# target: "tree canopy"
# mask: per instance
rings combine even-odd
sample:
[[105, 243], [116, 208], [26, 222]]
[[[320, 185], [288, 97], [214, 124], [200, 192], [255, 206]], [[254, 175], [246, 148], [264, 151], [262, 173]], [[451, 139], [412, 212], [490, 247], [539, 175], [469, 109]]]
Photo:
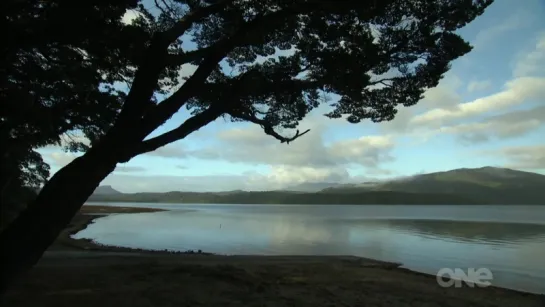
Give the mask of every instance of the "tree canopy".
[[[137, 1], [118, 1], [114, 4], [97, 5], [99, 1], [24, 1], [9, 0], [1, 2], [1, 18], [3, 33], [0, 68], [0, 98], [2, 105], [0, 112], [0, 129], [2, 168], [0, 175], [2, 209], [15, 209], [12, 203], [21, 203], [21, 194], [28, 195], [28, 188], [35, 189], [47, 181], [49, 168], [35, 148], [56, 144], [63, 144], [67, 150], [84, 150], [88, 144], [82, 141], [84, 137], [94, 141], [104, 134], [113, 123], [123, 103], [124, 93], [108, 85], [126, 80], [132, 73], [129, 66], [131, 45], [145, 42], [150, 36], [140, 28], [124, 26], [121, 19], [126, 10], [136, 6]], [[76, 132], [79, 137], [71, 137]]]
[[[409, 1], [393, 0], [378, 1], [274, 0], [162, 0], [137, 4], [137, 0], [126, 0], [113, 5], [99, 5], [93, 0], [75, 3], [68, 1], [38, 1], [22, 2], [13, 0], [5, 2], [3, 11], [7, 42], [2, 48], [3, 62], [1, 131], [8, 149], [22, 147], [19, 159], [32, 164], [33, 179], [24, 183], [43, 182], [48, 175], [47, 167], [31, 149], [61, 142], [61, 136], [75, 130], [81, 132], [94, 144], [115, 121], [132, 135], [124, 139], [128, 146], [119, 153], [119, 162], [126, 162], [135, 155], [152, 150], [181, 138], [221, 116], [237, 121], [247, 121], [261, 126], [266, 133], [283, 142], [292, 141], [307, 132], [284, 135], [280, 131], [296, 128], [305, 115], [325, 101], [324, 95], [335, 94], [341, 98], [331, 104], [332, 111], [325, 115], [332, 118], [344, 117], [353, 124], [367, 119], [377, 122], [394, 119], [398, 105], [409, 106], [417, 103], [426, 89], [436, 86], [452, 60], [470, 51], [472, 47], [454, 32], [482, 13], [492, 0]], [[194, 116], [169, 133], [143, 141], [184, 105]], [[181, 85], [177, 74], [186, 72], [184, 64], [196, 65], [198, 69]], [[87, 150], [87, 146], [78, 140], [68, 140], [68, 150]], [[120, 20], [128, 8], [136, 15], [129, 26]], [[124, 82], [129, 85], [128, 96], [118, 85]], [[160, 102], [156, 97], [167, 97]]]
[[[183, 1], [156, 1], [151, 8], [139, 7], [139, 22], [149, 27], [152, 37], [136, 73], [118, 123], [131, 128], [129, 146], [118, 152], [121, 163], [138, 154], [152, 150], [181, 138], [221, 116], [225, 116], [234, 121], [247, 121], [261, 126], [266, 133], [283, 142], [290, 142], [304, 134], [298, 131], [290, 135], [279, 133], [285, 129], [295, 129], [301, 119], [324, 100], [322, 95], [335, 94], [341, 98], [331, 104], [332, 111], [325, 115], [333, 119], [343, 117], [353, 124], [367, 119], [376, 122], [394, 119], [398, 105], [409, 106], [417, 103], [426, 89], [436, 86], [449, 67], [450, 62], [470, 51], [472, 47], [455, 32], [481, 14], [492, 1], [482, 0], [420, 1], [391, 1], [257, 0]], [[161, 102], [154, 101], [154, 91], [166, 87], [157, 80], [164, 71], [185, 64], [197, 65], [196, 71], [180, 86], [175, 85]], [[176, 129], [154, 138], [143, 140], [184, 106], [194, 115]]]

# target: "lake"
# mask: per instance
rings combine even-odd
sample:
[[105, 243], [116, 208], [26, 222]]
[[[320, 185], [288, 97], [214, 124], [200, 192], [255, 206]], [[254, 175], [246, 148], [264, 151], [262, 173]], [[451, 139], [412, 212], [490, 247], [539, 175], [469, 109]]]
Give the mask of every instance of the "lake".
[[99, 203], [103, 205], [162, 208], [172, 210], [163, 212], [128, 214], [114, 214], [101, 218], [84, 230], [76, 234], [75, 238], [90, 238], [102, 244], [136, 248], [184, 251], [189, 249], [222, 254], [283, 255], [353, 255], [401, 263], [406, 268], [435, 275], [440, 268], [460, 268], [467, 272], [467, 268], [488, 268], [493, 274], [492, 285], [538, 293], [545, 293], [545, 206], [459, 206], [376, 205], [252, 205], [196, 204]]

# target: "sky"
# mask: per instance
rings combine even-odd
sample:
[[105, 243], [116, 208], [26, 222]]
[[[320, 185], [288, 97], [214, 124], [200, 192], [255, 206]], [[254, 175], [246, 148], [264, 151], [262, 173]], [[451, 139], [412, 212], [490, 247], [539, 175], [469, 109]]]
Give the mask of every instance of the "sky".
[[[429, 89], [417, 106], [399, 108], [396, 118], [390, 122], [350, 124], [344, 120], [331, 120], [322, 115], [328, 110], [319, 107], [300, 123], [300, 130], [312, 129], [309, 133], [288, 145], [283, 144], [263, 133], [260, 127], [246, 123], [233, 123], [221, 118], [181, 140], [117, 166], [115, 171], [101, 183], [126, 193], [135, 192], [260, 190], [278, 189], [306, 182], [325, 182], [352, 183], [401, 177], [445, 170], [488, 166], [505, 167], [545, 174], [545, 0], [496, 0], [484, 14], [458, 32], [475, 47], [471, 52], [453, 62], [452, 67], [436, 88]], [[78, 154], [66, 153], [60, 147], [49, 147], [39, 149], [53, 173], [73, 160]], [[188, 117], [187, 110], [181, 110], [152, 135], [156, 135], [175, 127]], [[186, 75], [194, 71], [194, 67], [184, 66], [181, 71]]]

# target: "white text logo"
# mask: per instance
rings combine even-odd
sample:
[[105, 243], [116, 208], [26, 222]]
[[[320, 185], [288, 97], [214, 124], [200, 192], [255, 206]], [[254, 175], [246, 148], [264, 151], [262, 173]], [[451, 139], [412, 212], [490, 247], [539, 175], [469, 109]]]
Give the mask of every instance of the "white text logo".
[[491, 281], [493, 278], [493, 274], [489, 269], [485, 268], [468, 268], [467, 273], [463, 270], [459, 268], [452, 269], [450, 268], [443, 268], [438, 271], [436, 275], [437, 283], [442, 287], [453, 287], [459, 288], [463, 286], [462, 282], [465, 282], [467, 286], [472, 287], [476, 286], [479, 287], [486, 287], [491, 285]]

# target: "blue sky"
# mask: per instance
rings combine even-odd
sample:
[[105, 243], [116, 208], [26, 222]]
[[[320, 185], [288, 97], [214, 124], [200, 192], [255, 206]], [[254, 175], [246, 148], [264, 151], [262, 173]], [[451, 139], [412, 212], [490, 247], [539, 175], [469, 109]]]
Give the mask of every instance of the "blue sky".
[[[104, 182], [123, 192], [184, 190], [211, 191], [239, 189], [252, 190], [274, 189], [305, 182], [357, 182], [467, 167], [496, 166], [513, 168], [545, 174], [545, 0], [527, 0], [523, 2], [511, 0], [498, 0], [481, 16], [461, 30], [460, 34], [474, 45], [474, 50], [454, 63], [437, 88], [430, 89], [418, 105], [400, 109], [396, 119], [390, 122], [376, 124], [365, 122], [354, 125], [341, 120], [331, 120], [322, 116], [326, 109], [318, 109], [301, 123], [301, 129], [312, 128], [311, 132], [289, 145], [282, 144], [263, 133], [260, 128], [250, 124], [233, 123], [220, 119], [182, 140], [151, 153], [140, 156], [118, 167]], [[70, 162], [75, 155], [51, 147], [40, 150], [54, 172]], [[160, 133], [173, 128], [188, 116], [183, 109], [155, 133]], [[194, 67], [183, 67], [183, 74], [190, 74]]]

